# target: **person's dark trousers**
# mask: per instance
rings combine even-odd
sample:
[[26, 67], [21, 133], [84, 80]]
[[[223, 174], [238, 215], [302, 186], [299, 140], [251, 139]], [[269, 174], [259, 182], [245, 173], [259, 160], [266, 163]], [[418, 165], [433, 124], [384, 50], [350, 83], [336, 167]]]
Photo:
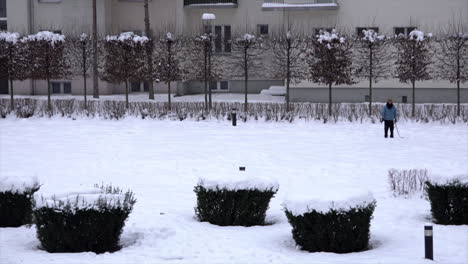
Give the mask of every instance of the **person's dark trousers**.
[[392, 120], [384, 120], [384, 129], [385, 133], [384, 135], [386, 139], [388, 136], [388, 131], [390, 128], [390, 137], [393, 138], [394, 136], [393, 131], [394, 133], [394, 121]]

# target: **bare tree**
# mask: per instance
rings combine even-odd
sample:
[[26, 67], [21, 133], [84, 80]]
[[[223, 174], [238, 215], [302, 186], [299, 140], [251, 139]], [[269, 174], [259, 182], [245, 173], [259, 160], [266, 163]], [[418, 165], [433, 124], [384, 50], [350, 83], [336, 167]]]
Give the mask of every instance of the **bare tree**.
[[398, 50], [398, 58], [396, 62], [397, 67], [396, 71], [397, 77], [402, 83], [412, 83], [412, 116], [415, 117], [415, 85], [416, 81], [420, 81], [429, 80], [431, 77], [429, 71], [429, 67], [431, 63], [430, 51], [428, 45], [430, 38], [426, 37], [422, 31], [414, 30], [407, 36], [401, 35], [397, 37], [396, 42]]
[[187, 41], [186, 50], [188, 59], [184, 64], [186, 79], [192, 81], [199, 81], [204, 83], [205, 107], [205, 111], [208, 111], [212, 106], [211, 89], [209, 89], [209, 83], [215, 81], [219, 81], [223, 75], [223, 68], [221, 65], [222, 56], [211, 56], [212, 43], [209, 34], [204, 34], [193, 39]]
[[356, 64], [355, 73], [358, 78], [369, 80], [369, 117], [372, 113], [373, 91], [372, 87], [373, 83], [377, 83], [379, 80], [391, 77], [391, 70], [390, 72], [392, 56], [390, 42], [384, 35], [380, 35], [372, 29], [362, 31], [362, 35], [357, 36], [356, 40], [357, 44], [354, 49], [355, 53], [354, 63]]
[[20, 40], [20, 36], [18, 33], [0, 32], [0, 79], [8, 79], [10, 87], [10, 108], [13, 112], [14, 108], [14, 90], [13, 81], [24, 80], [27, 78], [27, 73], [28, 63], [25, 56], [25, 46]]
[[62, 79], [70, 76], [69, 66], [65, 56], [65, 36], [47, 31], [41, 31], [39, 33], [25, 37], [21, 40], [26, 45], [27, 51], [27, 56], [29, 60], [28, 69], [31, 80], [32, 79], [47, 80], [48, 102], [48, 110], [52, 111], [51, 100], [51, 92], [50, 79]]
[[98, 46], [97, 25], [97, 11], [96, 0], [92, 0], [93, 18], [92, 38], [93, 48], [93, 97], [95, 98], [99, 98], [99, 84], [98, 57]]
[[144, 0], [144, 19], [146, 36], [148, 37], [148, 42], [146, 45], [146, 56], [147, 62], [148, 76], [147, 83], [148, 81], [149, 99], [155, 100], [154, 99], [154, 79], [152, 78], [153, 68], [153, 56], [154, 48], [153, 31], [152, 31], [150, 26], [149, 11], [149, 7], [148, 0]]
[[84, 32], [78, 37], [76, 36], [67, 38], [66, 52], [69, 59], [69, 64], [74, 72], [78, 72], [82, 73], [83, 81], [84, 99], [85, 109], [87, 108], [87, 78], [91, 72], [93, 66], [93, 62], [92, 57], [94, 53], [92, 44], [90, 38]]
[[455, 23], [450, 25], [450, 26], [444, 37], [438, 39], [436, 49], [434, 53], [436, 58], [437, 74], [439, 78], [450, 81], [452, 83], [456, 83], [457, 87], [457, 116], [460, 116], [460, 84], [468, 81], [468, 33], [465, 28], [466, 26], [461, 23]]
[[125, 83], [125, 90], [126, 108], [129, 108], [129, 102], [128, 95], [129, 97], [128, 83], [131, 81], [141, 81], [145, 79], [147, 74], [145, 52], [145, 45], [148, 41], [148, 37], [140, 37], [131, 32], [126, 32], [116, 36], [108, 36], [104, 45], [106, 54], [105, 55], [105, 62], [103, 75], [103, 79], [111, 83]]
[[157, 48], [157, 58], [155, 59], [154, 74], [155, 79], [162, 81], [167, 84], [168, 94], [168, 109], [171, 110], [171, 82], [179, 81], [183, 78], [184, 72], [181, 63], [181, 52], [183, 41], [183, 39], [177, 38], [171, 33], [169, 32], [164, 36], [166, 37], [160, 39], [159, 44]]
[[330, 117], [332, 114], [332, 85], [353, 84], [352, 75], [352, 55], [351, 51], [352, 45], [345, 37], [340, 35], [334, 29], [332, 32], [322, 31], [316, 36], [311, 39], [311, 49], [308, 55], [307, 62], [309, 66], [309, 79], [315, 83], [320, 83], [328, 85], [329, 91], [329, 100], [328, 113]]
[[274, 78], [279, 78], [286, 81], [286, 94], [285, 98], [286, 104], [286, 111], [290, 112], [290, 83], [297, 83], [306, 78], [307, 74], [305, 56], [305, 52], [307, 48], [307, 42], [304, 37], [290, 29], [287, 32], [279, 34], [271, 39], [272, 55], [271, 59], [272, 61], [272, 74]]
[[231, 58], [232, 62], [233, 72], [244, 78], [244, 93], [245, 97], [244, 106], [244, 112], [247, 113], [248, 109], [248, 87], [249, 73], [253, 73], [257, 72], [263, 65], [261, 56], [266, 49], [264, 48], [262, 39], [248, 33], [247, 33], [235, 39], [232, 43], [232, 54]]

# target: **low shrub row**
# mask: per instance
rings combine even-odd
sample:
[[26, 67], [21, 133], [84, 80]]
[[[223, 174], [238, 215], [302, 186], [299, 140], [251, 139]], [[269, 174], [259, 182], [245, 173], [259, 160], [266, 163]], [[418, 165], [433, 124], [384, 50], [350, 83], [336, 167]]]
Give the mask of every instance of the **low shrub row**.
[[425, 182], [428, 181], [428, 173], [427, 169], [418, 169], [404, 170], [390, 169], [388, 172], [388, 178], [390, 186], [391, 191], [393, 192], [394, 196], [410, 196], [418, 192], [422, 192], [424, 189]]
[[[5, 117], [9, 114], [22, 118], [26, 118], [34, 116], [45, 117], [54, 116], [71, 117], [98, 117], [108, 119], [121, 119], [128, 116], [141, 118], [181, 120], [203, 120], [208, 119], [225, 120], [229, 119], [232, 109], [237, 109], [239, 118], [249, 120], [281, 121], [292, 122], [296, 120], [317, 120], [325, 122], [335, 122], [339, 121], [360, 122], [366, 121], [377, 122], [380, 118], [380, 111], [383, 104], [377, 103], [373, 105], [372, 115], [368, 116], [368, 105], [364, 103], [333, 103], [332, 116], [328, 116], [328, 103], [292, 103], [290, 112], [286, 112], [285, 104], [272, 102], [254, 102], [248, 104], [248, 113], [243, 112], [243, 103], [229, 102], [214, 102], [213, 107], [209, 112], [205, 112], [204, 102], [172, 102], [172, 111], [168, 111], [167, 102], [130, 102], [128, 110], [124, 101], [116, 100], [106, 100], [102, 101], [90, 100], [85, 108], [84, 101], [76, 99], [52, 99], [52, 111], [48, 111], [47, 100], [36, 98], [15, 98], [15, 110], [10, 114], [10, 98], [0, 98], [0, 116]], [[411, 120], [419, 122], [438, 122], [445, 123], [468, 122], [468, 104], [463, 104], [461, 108], [461, 114], [458, 118], [456, 104], [420, 104], [416, 105], [415, 117], [411, 116], [411, 104], [399, 104], [399, 120]]]

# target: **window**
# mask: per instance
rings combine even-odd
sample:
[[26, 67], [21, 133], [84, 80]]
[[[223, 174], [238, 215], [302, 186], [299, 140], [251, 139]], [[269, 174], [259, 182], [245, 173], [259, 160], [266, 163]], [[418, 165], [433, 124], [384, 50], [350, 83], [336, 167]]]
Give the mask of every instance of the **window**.
[[7, 0], [0, 0], [0, 17], [7, 17], [6, 1]]
[[229, 87], [229, 82], [227, 81], [223, 81], [215, 82], [217, 81], [212, 81], [209, 83], [209, 87], [211, 90], [222, 91], [228, 91]]
[[131, 84], [131, 91], [134, 92], [140, 92], [141, 90], [141, 83], [139, 82], [133, 82], [129, 83]]
[[0, 20], [0, 31], [7, 31], [7, 21], [5, 20]]
[[149, 92], [149, 82], [144, 82], [143, 84], [143, 88], [144, 92]]
[[8, 85], [8, 80], [0, 80], [0, 94], [9, 94]]
[[370, 96], [369, 95], [365, 95], [365, 100], [364, 98], [365, 102], [369, 102], [370, 100]]
[[214, 45], [213, 50], [218, 53], [225, 52], [231, 52], [231, 26], [229, 25], [217, 25], [213, 27], [207, 26], [206, 25], [205, 30], [206, 34], [210, 34], [214, 29], [213, 42], [214, 40]]
[[416, 27], [395, 27], [394, 30], [394, 34], [398, 36], [398, 35], [402, 34], [400, 35], [405, 35], [405, 36], [409, 35], [410, 32], [416, 29]]
[[378, 33], [379, 32], [379, 28], [377, 27], [357, 27], [356, 31], [357, 35], [357, 36], [362, 37], [364, 36], [363, 33], [364, 30], [371, 30], [369, 29], [373, 30]]
[[257, 25], [257, 31], [258, 35], [262, 36], [263, 37], [268, 36], [269, 32], [269, 29], [268, 24], [259, 24], [261, 25]]
[[408, 100], [407, 96], [402, 96], [402, 103], [407, 103], [408, 101]]
[[72, 93], [71, 82], [51, 82], [52, 93], [55, 94], [70, 94]]
[[62, 2], [62, 0], [39, 0], [39, 3], [58, 3]]

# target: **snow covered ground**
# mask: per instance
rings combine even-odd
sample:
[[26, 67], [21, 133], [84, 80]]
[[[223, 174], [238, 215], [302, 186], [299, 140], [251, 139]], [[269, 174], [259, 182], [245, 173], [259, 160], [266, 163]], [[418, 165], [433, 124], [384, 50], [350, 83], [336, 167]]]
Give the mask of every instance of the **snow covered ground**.
[[[34, 227], [0, 228], [0, 263], [247, 263], [433, 263], [424, 259], [423, 225], [431, 220], [429, 202], [416, 196], [408, 199], [393, 197], [388, 189], [387, 174], [388, 169], [426, 168], [433, 174], [449, 176], [468, 172], [468, 124], [453, 125], [398, 123], [403, 138], [384, 139], [381, 124], [359, 124], [349, 123], [323, 124], [314, 122], [289, 124], [258, 122], [239, 123], [235, 128], [227, 122], [156, 121], [128, 118], [122, 121], [50, 118], [14, 119], [0, 119], [0, 176], [20, 175], [38, 177], [43, 184], [39, 194], [45, 195], [88, 189], [96, 183], [109, 183], [134, 190], [138, 202], [124, 229], [121, 241], [124, 248], [118, 252], [98, 255], [91, 253], [67, 254], [50, 254], [39, 249]], [[296, 193], [315, 199], [330, 193], [336, 195], [371, 190], [378, 203], [371, 226], [371, 250], [351, 254], [309, 253], [296, 249], [281, 203]], [[279, 181], [280, 190], [272, 201], [266, 218], [273, 225], [252, 227], [221, 227], [199, 222], [194, 219], [195, 196], [193, 189], [200, 176], [237, 174], [237, 166], [246, 166], [248, 172]], [[468, 263], [468, 226], [448, 226], [434, 225], [434, 255], [437, 263]]]

